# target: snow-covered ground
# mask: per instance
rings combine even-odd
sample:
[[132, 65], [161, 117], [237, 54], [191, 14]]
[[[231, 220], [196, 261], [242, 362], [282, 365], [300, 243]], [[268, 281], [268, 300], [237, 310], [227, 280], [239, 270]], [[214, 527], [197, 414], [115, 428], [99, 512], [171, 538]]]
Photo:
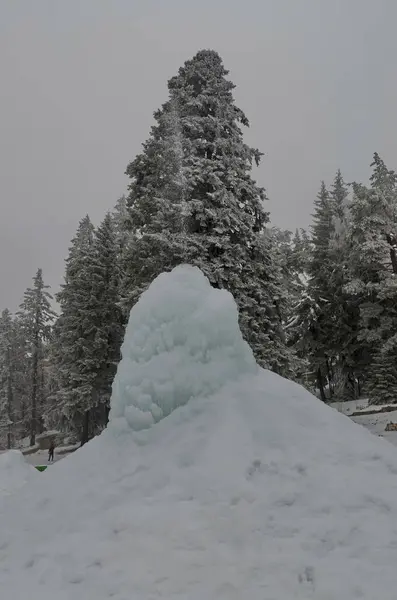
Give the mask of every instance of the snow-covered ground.
[[201, 599], [212, 600], [334, 600], [373, 599], [395, 600], [397, 551], [397, 453], [394, 447], [323, 404], [298, 385], [258, 368], [238, 329], [236, 309], [227, 293], [212, 289], [199, 271], [185, 266], [157, 279], [133, 309], [123, 348], [123, 359], [116, 379], [109, 427], [102, 435], [34, 479], [0, 506], [0, 586], [2, 597], [35, 600], [108, 600]]
[[[363, 426], [375, 435], [384, 438], [393, 445], [397, 446], [397, 431], [385, 431], [386, 425], [390, 422], [397, 423], [397, 409], [392, 411], [382, 412], [385, 408], [391, 408], [391, 405], [377, 406], [369, 406], [364, 398], [359, 400], [341, 403], [334, 403], [330, 405], [343, 414], [349, 416], [354, 422]], [[366, 414], [374, 410], [379, 410], [379, 414]], [[354, 413], [361, 412], [360, 416]], [[350, 416], [354, 414], [355, 416]]]
[[[41, 466], [45, 465], [49, 466], [66, 457], [70, 453], [76, 450], [79, 446], [79, 444], [69, 444], [70, 440], [58, 431], [54, 430], [55, 431], [46, 431], [45, 436], [54, 438], [56, 442], [60, 440], [63, 442], [62, 445], [57, 445], [55, 449], [54, 458], [54, 462], [48, 462], [48, 450], [41, 450], [38, 443], [32, 449], [30, 446], [30, 436], [26, 437], [18, 441], [18, 447], [23, 453], [27, 463], [34, 466]], [[37, 436], [36, 440], [38, 440], [40, 436]]]
[[373, 434], [387, 439], [392, 444], [397, 446], [397, 431], [385, 431], [386, 425], [390, 422], [397, 423], [397, 408], [395, 411], [376, 414], [357, 416], [351, 417], [355, 422], [367, 428]]
[[20, 491], [25, 484], [30, 483], [34, 480], [37, 474], [37, 471], [27, 464], [22, 453], [18, 450], [12, 450], [0, 453], [0, 505], [5, 497]]
[[355, 412], [364, 410], [368, 408], [368, 399], [360, 399], [356, 400], [342, 402], [338, 402], [330, 403], [331, 407], [336, 409], [339, 413], [345, 414], [349, 416]]
[[33, 466], [48, 465], [50, 466], [59, 460], [64, 458], [66, 456], [55, 452], [54, 455], [54, 462], [48, 462], [48, 450], [38, 450], [36, 453], [30, 454], [25, 455], [26, 462]]

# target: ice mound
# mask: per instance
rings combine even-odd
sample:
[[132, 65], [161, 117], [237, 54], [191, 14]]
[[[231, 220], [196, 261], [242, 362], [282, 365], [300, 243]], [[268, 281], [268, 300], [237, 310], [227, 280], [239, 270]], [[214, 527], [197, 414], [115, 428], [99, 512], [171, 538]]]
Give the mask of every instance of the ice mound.
[[37, 471], [30, 465], [26, 461], [22, 453], [18, 450], [10, 450], [0, 454], [0, 499], [20, 490], [25, 484], [37, 476]]
[[232, 296], [229, 292], [212, 288], [208, 280], [198, 268], [185, 265], [177, 267], [170, 273], [164, 273], [158, 276], [131, 311], [122, 349], [122, 357], [113, 386], [110, 417], [110, 426], [124, 427], [128, 425], [133, 430], [145, 429], [193, 399], [213, 395], [226, 383], [237, 380], [241, 375], [258, 372], [251, 349], [243, 339], [239, 328], [237, 308]]

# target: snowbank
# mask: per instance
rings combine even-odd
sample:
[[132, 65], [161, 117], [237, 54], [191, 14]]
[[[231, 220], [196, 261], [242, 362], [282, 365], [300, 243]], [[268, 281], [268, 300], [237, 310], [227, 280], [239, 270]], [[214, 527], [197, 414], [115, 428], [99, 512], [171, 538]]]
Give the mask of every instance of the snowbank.
[[23, 455], [19, 450], [11, 450], [0, 454], [0, 502], [2, 497], [7, 496], [21, 489], [27, 482], [31, 482], [37, 475], [37, 471], [29, 465], [27, 464]]
[[[39, 477], [11, 498], [0, 514], [0, 588], [5, 598], [25, 598], [32, 600], [69, 600], [73, 598], [131, 600], [188, 598], [192, 600], [276, 600], [395, 599], [397, 551], [397, 458], [396, 449], [317, 400], [302, 388], [267, 371], [251, 372], [249, 355], [244, 352], [241, 372], [234, 358], [238, 346], [236, 328], [230, 336], [231, 364], [236, 364], [235, 376], [218, 382], [214, 395], [184, 394], [166, 406], [170, 415], [151, 427], [136, 431], [135, 417], [129, 418], [125, 408], [136, 405], [137, 393], [121, 396], [120, 388], [116, 389], [111, 426], [98, 438]], [[151, 362], [149, 344], [156, 357], [160, 352], [167, 361], [167, 352], [148, 342], [154, 332], [136, 339], [136, 363], [125, 352], [118, 385], [139, 381], [139, 377], [124, 366], [127, 361], [132, 371]], [[178, 286], [182, 286], [181, 294], [198, 280], [192, 269], [182, 269], [162, 277], [162, 295], [157, 298], [158, 305], [178, 296]], [[152, 309], [135, 321], [137, 328], [162, 329], [154, 298]], [[225, 303], [205, 335], [211, 335], [228, 310], [230, 327], [236, 316], [228, 295], [216, 292]], [[177, 363], [194, 377], [192, 363], [179, 357]], [[180, 307], [177, 303], [167, 316], [176, 325]], [[197, 335], [200, 340], [206, 316], [197, 320]], [[158, 383], [159, 374], [143, 367], [147, 377]], [[213, 386], [209, 371], [203, 369], [205, 385]], [[149, 400], [141, 411], [150, 412], [156, 421]], [[125, 348], [134, 332], [129, 326]], [[163, 373], [162, 361], [152, 363]], [[173, 355], [176, 332], [169, 347]], [[186, 311], [183, 322], [188, 326], [189, 316]], [[218, 343], [225, 348], [220, 334]], [[196, 333], [192, 324], [189, 335]]]

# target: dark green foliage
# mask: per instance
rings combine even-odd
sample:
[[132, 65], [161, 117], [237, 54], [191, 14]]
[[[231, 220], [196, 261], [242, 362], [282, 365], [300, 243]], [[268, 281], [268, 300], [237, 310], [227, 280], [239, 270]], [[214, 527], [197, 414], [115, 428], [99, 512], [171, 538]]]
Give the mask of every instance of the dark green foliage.
[[123, 328], [120, 310], [118, 306], [120, 277], [118, 265], [121, 241], [117, 237], [112, 216], [108, 214], [96, 232], [88, 216], [82, 220], [72, 244], [66, 264], [65, 282], [57, 298], [61, 308], [61, 314], [54, 329], [52, 349], [53, 379], [53, 400], [48, 415], [49, 421], [80, 435], [83, 444], [89, 436], [104, 428], [107, 421], [112, 383], [118, 362]]
[[48, 291], [49, 286], [44, 285], [42, 271], [40, 268], [33, 280], [33, 287], [25, 290], [24, 299], [19, 312], [20, 324], [29, 354], [29, 374], [30, 380], [29, 401], [30, 423], [30, 445], [34, 446], [36, 436], [42, 429], [43, 389], [44, 385], [43, 376], [43, 365], [45, 345], [50, 339], [52, 323], [56, 315], [51, 306], [52, 297]]
[[232, 93], [234, 86], [227, 78], [227, 73], [217, 52], [204, 50], [186, 63], [168, 83], [169, 99], [155, 115], [156, 122], [142, 152], [126, 169], [131, 181], [128, 200], [129, 226], [133, 236], [130, 241], [125, 285], [129, 308], [158, 274], [184, 262], [199, 266], [214, 286], [227, 288], [238, 302], [241, 328], [261, 364], [280, 372], [288, 372], [288, 359], [282, 337], [280, 316], [277, 304], [280, 297], [280, 279], [273, 258], [269, 237], [261, 235], [269, 215], [263, 210], [264, 190], [256, 185], [250, 174], [253, 162], [258, 163], [262, 153], [244, 144], [241, 126], [248, 126], [248, 119], [235, 104]]
[[367, 387], [370, 404], [390, 404], [397, 403], [397, 357], [395, 353], [380, 353], [375, 356], [371, 365], [369, 379]]
[[[359, 309], [359, 332], [358, 337], [370, 367], [366, 385], [370, 391], [372, 401], [381, 402], [386, 398], [384, 381], [389, 381], [392, 391], [393, 369], [397, 330], [397, 268], [395, 236], [397, 222], [396, 203], [397, 195], [396, 174], [388, 169], [379, 156], [375, 153], [370, 187], [354, 184], [354, 197], [351, 209], [349, 263], [350, 281], [347, 288], [356, 299]], [[384, 376], [389, 367], [390, 378]]]

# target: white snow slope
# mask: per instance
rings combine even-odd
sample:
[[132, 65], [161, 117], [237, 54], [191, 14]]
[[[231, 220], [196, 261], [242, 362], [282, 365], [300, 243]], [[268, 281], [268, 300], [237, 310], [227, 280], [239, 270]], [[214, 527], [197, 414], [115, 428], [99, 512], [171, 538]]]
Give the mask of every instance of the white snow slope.
[[[123, 350], [123, 362], [116, 379], [110, 425], [104, 434], [36, 478], [0, 508], [0, 597], [35, 600], [152, 600], [157, 599], [204, 600], [306, 600], [395, 599], [397, 578], [397, 449], [317, 400], [302, 388], [256, 366], [238, 330], [236, 309], [228, 293], [212, 290], [201, 272], [190, 267], [181, 267], [155, 281], [132, 312], [133, 332], [129, 326]], [[209, 395], [200, 395], [194, 367], [195, 362]], [[230, 381], [220, 382], [219, 371]], [[172, 410], [172, 396], [179, 408]], [[234, 368], [227, 368], [228, 356]]]
[[19, 491], [25, 484], [33, 481], [39, 472], [26, 462], [22, 453], [18, 450], [11, 450], [0, 453], [0, 504], [3, 498]]

